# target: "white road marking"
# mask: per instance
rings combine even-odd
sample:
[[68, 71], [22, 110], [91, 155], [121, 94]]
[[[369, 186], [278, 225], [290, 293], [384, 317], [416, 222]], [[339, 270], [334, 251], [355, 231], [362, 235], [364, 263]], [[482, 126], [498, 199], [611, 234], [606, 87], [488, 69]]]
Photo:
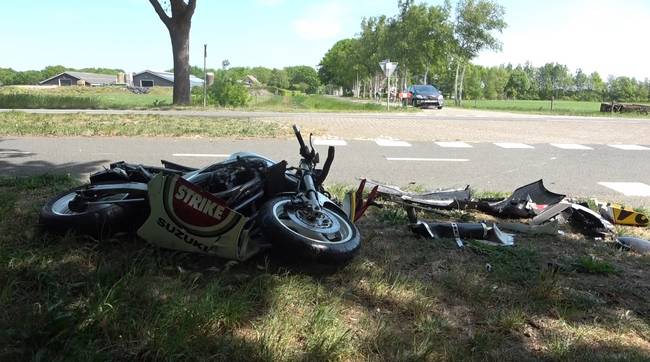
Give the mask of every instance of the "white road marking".
[[578, 144], [559, 144], [551, 143], [551, 147], [552, 146], [562, 149], [569, 150], [593, 150], [593, 148], [584, 145]]
[[0, 154], [31, 154], [31, 152], [23, 151], [0, 151]]
[[467, 162], [470, 160], [468, 159], [462, 159], [440, 158], [412, 158], [390, 157], [386, 157], [387, 162], [388, 161], [410, 161], [431, 162]]
[[403, 141], [388, 139], [376, 139], [375, 141], [377, 145], [384, 147], [411, 147], [411, 144], [407, 142]]
[[650, 196], [650, 186], [646, 184], [638, 182], [598, 182], [599, 185], [607, 187], [623, 194], [627, 196], [641, 196], [645, 197]]
[[338, 139], [314, 139], [313, 143], [315, 144], [313, 145], [335, 146], [346, 146], [347, 144], [348, 143], [344, 140]]
[[472, 148], [472, 145], [468, 144], [468, 143], [456, 141], [457, 142], [434, 142], [439, 146], [445, 148]]
[[615, 148], [623, 150], [650, 150], [650, 148], [638, 145], [624, 144], [610, 144], [609, 146], [613, 148]]
[[534, 149], [534, 147], [533, 146], [521, 143], [520, 143], [500, 142], [502, 143], [495, 143], [493, 144], [497, 146], [506, 149]]
[[181, 153], [176, 153], [171, 156], [178, 157], [194, 157], [215, 158], [226, 158], [230, 156], [229, 154], [201, 154]]

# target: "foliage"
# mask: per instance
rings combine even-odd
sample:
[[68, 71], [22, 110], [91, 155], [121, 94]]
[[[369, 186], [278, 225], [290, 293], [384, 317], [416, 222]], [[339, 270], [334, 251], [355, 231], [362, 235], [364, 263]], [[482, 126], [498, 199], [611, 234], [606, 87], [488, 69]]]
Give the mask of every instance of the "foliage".
[[309, 66], [293, 66], [291, 67], [285, 67], [284, 70], [286, 71], [290, 84], [290, 89], [297, 90], [309, 94], [317, 93], [320, 82], [318, 74], [314, 68]]
[[283, 69], [275, 69], [275, 68], [271, 71], [270, 78], [268, 84], [270, 86], [278, 88], [285, 89], [289, 88], [290, 83], [289, 82], [289, 78], [287, 72]]
[[[248, 104], [250, 97], [248, 90], [241, 82], [231, 77], [224, 71], [216, 73], [214, 82], [208, 89], [208, 103], [218, 105], [224, 107], [240, 107]], [[196, 104], [197, 102], [198, 95], [202, 96], [204, 90], [200, 87], [196, 87], [193, 91]]]

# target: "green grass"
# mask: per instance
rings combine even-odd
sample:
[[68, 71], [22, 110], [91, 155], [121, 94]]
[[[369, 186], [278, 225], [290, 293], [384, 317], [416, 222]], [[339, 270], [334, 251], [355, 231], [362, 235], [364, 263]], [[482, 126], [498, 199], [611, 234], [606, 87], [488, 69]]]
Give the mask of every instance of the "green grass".
[[[330, 112], [386, 112], [386, 106], [372, 102], [357, 102], [352, 99], [318, 95], [294, 95], [292, 96], [272, 96], [260, 97], [249, 106], [249, 109], [254, 110], [285, 111], [312, 111], [319, 112], [323, 111]], [[412, 108], [392, 107], [390, 112], [412, 112], [417, 110]]]
[[165, 87], [155, 87], [147, 94], [135, 94], [122, 87], [76, 87], [38, 88], [0, 87], [0, 108], [17, 109], [45, 108], [58, 109], [140, 109], [170, 106], [172, 101], [172, 89]]
[[[30, 109], [39, 108], [62, 109], [136, 109], [167, 108], [172, 107], [172, 89], [165, 87], [153, 87], [148, 94], [132, 94], [125, 87], [114, 87], [70, 87], [42, 88], [0, 87], [0, 108], [15, 109]], [[250, 104], [242, 109], [247, 110], [257, 110], [291, 112], [296, 111], [355, 112], [386, 112], [385, 105], [368, 102], [356, 102], [350, 99], [316, 95], [297, 94], [293, 93], [285, 95], [274, 95], [252, 96]], [[391, 111], [398, 112], [411, 111], [418, 111], [412, 108], [392, 107]], [[183, 108], [204, 109], [196, 106]]]
[[37, 136], [171, 136], [238, 137], [242, 138], [253, 137], [276, 137], [290, 135], [289, 127], [276, 122], [268, 121], [237, 119], [189, 117], [176, 117], [152, 115], [106, 115], [72, 114], [34, 114], [19, 112], [0, 113], [0, 135]]
[[[0, 293], [0, 361], [137, 360], [321, 361], [540, 360], [647, 360], [650, 356], [650, 341], [648, 259], [570, 234], [562, 239], [518, 236], [516, 248], [499, 248], [472, 242], [466, 250], [459, 250], [452, 240], [428, 240], [415, 237], [405, 228], [382, 221], [383, 211], [375, 209], [358, 224], [364, 238], [362, 252], [349, 264], [336, 269], [279, 261], [270, 253], [240, 264], [210, 257], [156, 249], [133, 237], [96, 241], [75, 235], [55, 236], [37, 229], [38, 210], [50, 196], [79, 182], [66, 176], [42, 176], [31, 178], [0, 178]], [[570, 263], [587, 254], [622, 271], [606, 275], [577, 273]]]
[[[547, 114], [586, 116], [612, 116], [612, 113], [600, 113], [600, 107], [601, 102], [577, 101], [558, 100], [553, 102], [553, 109], [551, 112], [551, 102], [547, 100], [467, 100], [462, 103], [462, 108], [493, 110], [512, 111], [517, 112]], [[618, 117], [631, 117], [638, 118], [649, 117], [646, 115], [635, 113], [614, 113], [613, 116]], [[451, 102], [449, 106], [453, 106]]]

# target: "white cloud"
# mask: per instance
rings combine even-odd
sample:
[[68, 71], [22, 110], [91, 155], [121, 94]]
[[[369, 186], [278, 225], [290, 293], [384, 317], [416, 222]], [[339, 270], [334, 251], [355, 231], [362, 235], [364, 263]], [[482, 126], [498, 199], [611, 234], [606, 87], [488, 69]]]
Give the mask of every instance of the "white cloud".
[[343, 17], [345, 13], [345, 8], [339, 3], [335, 1], [330, 1], [309, 6], [300, 18], [293, 22], [293, 28], [300, 38], [307, 40], [314, 40], [335, 39], [341, 35], [343, 26]]

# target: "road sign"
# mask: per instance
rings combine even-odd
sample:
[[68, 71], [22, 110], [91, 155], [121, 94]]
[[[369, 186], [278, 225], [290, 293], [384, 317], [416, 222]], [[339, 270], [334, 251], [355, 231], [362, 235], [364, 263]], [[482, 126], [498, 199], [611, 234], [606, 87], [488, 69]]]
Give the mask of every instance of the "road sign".
[[390, 77], [396, 69], [398, 64], [397, 62], [391, 62], [387, 59], [380, 62], [379, 65], [382, 70], [387, 77]]

